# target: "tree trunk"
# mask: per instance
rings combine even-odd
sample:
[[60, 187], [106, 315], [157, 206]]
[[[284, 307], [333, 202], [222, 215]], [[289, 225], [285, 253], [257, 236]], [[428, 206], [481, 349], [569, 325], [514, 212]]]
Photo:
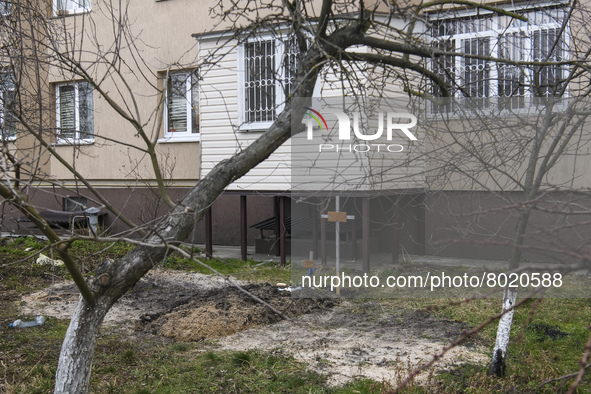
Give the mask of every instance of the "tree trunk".
[[[499, 377], [504, 376], [506, 367], [506, 360], [514, 311], [512, 308], [516, 301], [517, 295], [517, 289], [507, 287], [504, 292], [503, 303], [503, 312], [510, 310], [502, 315], [499, 322], [494, 350], [493, 351], [492, 361], [490, 365], [490, 373]], [[530, 211], [528, 208], [520, 217], [514, 235], [514, 239], [509, 267], [510, 270], [518, 269], [522, 255], [522, 247], [527, 226], [529, 219]]]
[[95, 346], [97, 336], [99, 332], [101, 324], [109, 308], [103, 299], [97, 301], [94, 307], [88, 307], [84, 300], [80, 297], [70, 322], [61, 350], [56, 377], [54, 393], [84, 393], [88, 392]]
[[324, 40], [332, 44], [319, 45], [323, 50], [313, 47], [307, 50], [298, 65], [294, 85], [296, 89], [293, 96], [300, 98], [288, 100], [283, 110], [265, 133], [235, 155], [216, 164], [210, 172], [199, 181], [143, 241], [143, 243], [116, 261], [108, 260], [97, 269], [94, 277], [88, 283], [95, 296], [95, 305], [89, 306], [83, 299], [79, 301], [71, 321], [61, 350], [56, 377], [55, 393], [88, 393], [92, 362], [97, 336], [104, 317], [112, 305], [129, 290], [158, 262], [166, 255], [167, 243], [176, 243], [185, 239], [194, 228], [194, 224], [202, 219], [205, 212], [229, 184], [238, 179], [267, 158], [294, 134], [304, 130], [301, 120], [314, 90], [317, 78], [325, 57], [335, 56], [340, 47], [345, 48], [356, 43], [351, 41], [352, 33], [361, 34], [357, 25], [340, 29]]
[[[514, 308], [507, 312], [508, 313], [503, 314], [499, 322], [497, 334], [492, 361], [490, 367], [490, 373], [499, 377], [504, 376], [506, 365], [506, 359], [509, 343], [512, 321], [514, 314]], [[517, 290], [513, 288], [506, 288], [504, 293], [503, 304], [503, 312], [511, 308], [515, 303], [517, 296]]]

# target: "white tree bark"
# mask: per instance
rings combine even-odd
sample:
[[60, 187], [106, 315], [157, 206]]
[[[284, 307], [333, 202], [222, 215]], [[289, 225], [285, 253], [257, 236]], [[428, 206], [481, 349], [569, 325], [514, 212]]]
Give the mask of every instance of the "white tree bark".
[[57, 370], [56, 374], [55, 393], [83, 393], [88, 392], [91, 373], [91, 369], [96, 341], [100, 328], [101, 324], [108, 309], [103, 305], [98, 304], [93, 307], [88, 307], [81, 296], [74, 312], [62, 346]]
[[495, 345], [493, 352], [493, 356], [490, 368], [490, 373], [500, 377], [504, 375], [506, 366], [506, 358], [508, 350], [511, 329], [514, 313], [514, 309], [511, 309], [516, 302], [517, 294], [517, 290], [513, 288], [506, 288], [504, 293], [503, 304], [503, 312], [508, 311], [501, 316], [498, 327]]

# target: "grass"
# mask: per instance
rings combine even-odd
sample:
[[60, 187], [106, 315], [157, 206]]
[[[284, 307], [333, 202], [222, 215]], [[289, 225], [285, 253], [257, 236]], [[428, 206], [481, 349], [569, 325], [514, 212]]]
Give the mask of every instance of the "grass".
[[[540, 392], [545, 393], [566, 392], [573, 380], [557, 381], [542, 385], [545, 381], [555, 379], [578, 371], [585, 344], [591, 332], [590, 328], [591, 304], [589, 299], [532, 299], [516, 310], [514, 317], [505, 378], [501, 379], [488, 375], [488, 365], [465, 365], [444, 373], [437, 378], [438, 390], [445, 392], [489, 393], [494, 392]], [[471, 326], [476, 326], [500, 311], [501, 299], [481, 299], [458, 305], [450, 305], [450, 301], [459, 300], [437, 299], [427, 300], [415, 299], [413, 300], [383, 300], [382, 305], [413, 309], [432, 308], [439, 317], [467, 323]], [[491, 355], [496, 335], [497, 320], [471, 338], [471, 342], [487, 348], [487, 356]], [[577, 392], [583, 393], [591, 392], [591, 378], [587, 374]]]
[[[207, 350], [208, 344], [198, 343], [165, 344], [149, 339], [135, 341], [127, 339], [116, 333], [107, 333], [98, 338], [91, 382], [91, 391], [99, 393], [207, 393], [231, 393], [250, 392], [273, 393], [352, 393], [379, 392], [383, 385], [366, 380], [357, 381], [342, 387], [332, 388], [326, 387], [326, 378], [307, 369], [306, 365], [295, 360], [291, 356], [278, 352], [247, 351], [243, 352], [227, 352]], [[4, 330], [0, 343], [2, 358], [0, 373], [0, 388], [7, 392], [22, 393], [48, 393], [52, 390], [61, 341], [67, 327], [66, 322], [50, 318], [44, 326], [25, 330]], [[3, 322], [5, 317], [3, 312], [0, 318]]]
[[[269, 282], [273, 283], [280, 282], [289, 282], [291, 275], [290, 265], [288, 264], [283, 268], [279, 262], [271, 261], [263, 263], [249, 259], [246, 262], [238, 259], [225, 259], [221, 260], [215, 259], [198, 259], [215, 270], [225, 275], [231, 275], [236, 278], [241, 280], [253, 282]], [[210, 275], [214, 272], [193, 260], [181, 257], [178, 254], [174, 253], [163, 262], [162, 266], [171, 269], [196, 272]]]
[[[238, 352], [217, 351], [211, 342], [185, 343], [165, 343], [153, 338], [133, 338], [106, 328], [97, 343], [91, 386], [91, 392], [104, 393], [116, 392], [143, 393], [212, 392], [216, 393], [249, 392], [274, 393], [349, 393], [384, 392], [397, 382], [375, 382], [368, 380], [358, 380], [346, 386], [328, 387], [325, 377], [309, 370], [306, 365], [283, 353], [258, 351]], [[589, 334], [591, 304], [588, 299], [546, 299], [539, 301], [531, 300], [515, 312], [506, 378], [488, 377], [486, 365], [462, 365], [436, 376], [429, 387], [414, 386], [404, 391], [413, 393], [434, 392], [454, 393], [527, 392], [561, 392], [568, 388], [573, 379], [542, 383], [578, 371], [580, 359]], [[48, 245], [33, 238], [20, 238], [8, 243], [5, 239], [0, 245], [0, 261], [5, 265], [0, 272], [0, 392], [17, 393], [51, 393], [61, 344], [67, 328], [67, 321], [48, 318], [43, 326], [19, 330], [9, 329], [7, 325], [18, 317], [18, 301], [23, 294], [30, 293], [69, 276], [62, 267], [38, 267], [32, 260]], [[430, 308], [438, 317], [461, 322], [473, 327], [499, 311], [501, 302], [497, 299], [476, 300], [453, 306], [448, 299], [397, 299], [376, 301], [383, 311], [405, 309], [412, 310]], [[224, 274], [251, 281], [289, 282], [290, 269], [274, 263], [263, 264], [253, 261], [227, 260], [223, 261], [207, 260], [207, 264]], [[92, 269], [106, 258], [115, 258], [127, 252], [132, 246], [121, 243], [110, 245], [76, 241], [69, 252], [84, 263], [86, 274], [92, 274]], [[211, 272], [194, 261], [173, 254], [161, 265], [166, 268], [206, 273]], [[482, 346], [491, 354], [496, 332], [496, 321], [470, 339], [469, 344]], [[591, 392], [591, 379], [587, 376], [579, 388], [580, 393]]]
[[[0, 244], [0, 261], [14, 265], [3, 268], [0, 278], [9, 284], [8, 289], [16, 290], [18, 294], [45, 286], [49, 277], [69, 279], [69, 275], [63, 267], [53, 267], [49, 274], [47, 268], [32, 264], [40, 252], [52, 257], [46, 241], [39, 240], [33, 237], [22, 237], [13, 239], [3, 239]], [[252, 260], [244, 261], [237, 259], [198, 259], [224, 275], [230, 275], [242, 280], [254, 282], [289, 282], [290, 274], [290, 266], [281, 267], [278, 262], [267, 262], [263, 263]], [[122, 242], [110, 243], [100, 243], [79, 240], [73, 242], [67, 252], [75, 258], [84, 274], [91, 275], [98, 265], [107, 259], [114, 259], [122, 256], [132, 249], [133, 245]], [[178, 270], [198, 272], [210, 275], [214, 272], [193, 260], [185, 258], [173, 252], [161, 263], [160, 267]]]

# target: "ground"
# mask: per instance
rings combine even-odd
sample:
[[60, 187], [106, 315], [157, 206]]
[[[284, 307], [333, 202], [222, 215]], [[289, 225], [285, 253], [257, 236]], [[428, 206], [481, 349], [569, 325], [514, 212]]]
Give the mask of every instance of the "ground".
[[[106, 317], [104, 325], [127, 331], [131, 336], [147, 334], [168, 338], [176, 342], [219, 340], [207, 348], [233, 351], [258, 350], [281, 350], [308, 364], [311, 369], [327, 376], [329, 384], [340, 385], [362, 377], [378, 381], [396, 381], [421, 362], [428, 360], [468, 327], [464, 324], [435, 318], [429, 312], [390, 308], [386, 310], [378, 303], [369, 301], [361, 304], [332, 298], [324, 299], [292, 298], [289, 292], [279, 292], [274, 283], [245, 284], [244, 288], [278, 310], [292, 320], [286, 320], [262, 304], [217, 277], [201, 274], [158, 269], [151, 272], [137, 284], [133, 291], [116, 303]], [[67, 319], [71, 314], [79, 296], [71, 282], [62, 282], [22, 298], [20, 313], [31, 316], [41, 315]], [[473, 345], [456, 347], [437, 363], [435, 372], [463, 363], [485, 363], [484, 350]], [[404, 365], [404, 370], [392, 367], [396, 365]]]
[[[499, 299], [336, 299], [298, 299], [277, 290], [276, 283], [290, 281], [290, 268], [266, 261], [210, 260], [206, 262], [222, 273], [234, 277], [243, 287], [280, 312], [282, 317], [231, 286], [196, 262], [171, 255], [137, 284], [109, 313], [98, 337], [91, 380], [91, 393], [166, 393], [189, 392], [242, 393], [343, 393], [388, 392], [406, 378], [418, 364], [429, 361], [453, 340], [499, 312]], [[589, 299], [529, 299], [515, 313], [506, 378], [498, 379], [487, 374], [487, 360], [492, 350], [496, 329], [495, 320], [446, 354], [433, 368], [418, 376], [403, 392], [428, 393], [476, 392], [480, 393], [565, 392], [573, 381], [589, 337], [589, 318], [591, 311]], [[45, 243], [32, 239], [0, 240], [0, 393], [48, 393], [52, 391], [59, 352], [72, 310], [79, 296], [64, 267], [35, 264], [39, 252], [51, 255]], [[124, 255], [132, 246], [121, 243], [105, 245], [76, 241], [69, 252], [77, 258], [84, 275], [92, 275], [102, 260]], [[15, 319], [30, 320], [38, 314], [48, 317], [43, 326], [16, 330], [8, 327]], [[591, 392], [591, 382], [586, 374], [577, 392]]]

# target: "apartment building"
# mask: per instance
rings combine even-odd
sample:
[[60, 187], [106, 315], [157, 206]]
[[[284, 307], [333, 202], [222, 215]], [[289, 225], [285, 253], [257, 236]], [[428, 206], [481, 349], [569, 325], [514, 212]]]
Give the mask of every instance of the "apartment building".
[[[20, 170], [32, 202], [44, 210], [57, 211], [80, 207], [104, 205], [88, 187], [94, 188], [130, 221], [147, 226], [168, 209], [159, 192], [166, 188], [173, 203], [220, 162], [249, 144], [270, 126], [289, 97], [297, 55], [288, 24], [265, 26], [239, 40], [232, 27], [209, 13], [216, 1], [170, 0], [112, 5], [90, 0], [55, 0], [48, 6], [42, 2], [34, 5], [33, 27], [58, 34], [59, 39], [44, 37], [36, 47], [24, 45], [23, 51], [54, 54], [62, 52], [77, 56], [42, 58], [37, 64], [25, 63], [12, 74], [8, 62], [1, 76], [3, 144], [26, 164]], [[541, 100], [573, 96], [573, 80], [568, 80], [571, 41], [582, 32], [567, 21], [570, 9], [563, 2], [497, 4], [504, 12], [483, 8], [456, 7], [425, 10], [415, 22], [416, 38], [426, 46], [448, 52], [427, 61], [428, 67], [451, 86], [453, 100], [434, 111], [425, 103], [424, 113], [452, 115], [467, 104], [514, 120]], [[500, 248], [494, 239], [511, 233], [517, 219], [508, 215], [484, 215], [464, 221], [459, 212], [492, 211], [507, 199], [498, 195], [515, 192], [514, 201], [520, 200], [518, 188], [508, 189], [491, 179], [474, 188], [482, 177], [445, 179], [436, 175], [435, 167], [454, 172], [454, 168], [437, 165], [437, 158], [425, 154], [421, 181], [389, 188], [388, 204], [397, 207], [394, 211], [384, 208], [369, 215], [364, 200], [372, 197], [371, 193], [353, 195], [337, 209], [332, 195], [325, 195], [311, 215], [315, 237], [326, 243], [326, 210], [347, 210], [353, 216], [368, 218], [349, 225], [348, 234], [366, 234], [369, 244], [375, 228], [388, 224], [390, 231], [374, 237], [378, 245], [393, 244], [392, 253], [441, 253], [465, 257], [484, 256], [506, 258], [508, 247]], [[292, 189], [292, 146], [289, 141], [262, 163], [228, 187], [199, 226], [194, 241], [221, 244], [251, 244], [259, 237], [268, 240], [259, 247], [277, 249], [293, 218], [288, 198]], [[28, 123], [39, 128], [24, 126], [8, 111], [15, 99], [15, 85], [31, 87], [18, 98], [30, 104], [42, 103]], [[350, 95], [350, 87], [335, 87], [344, 76], [331, 69], [321, 75], [315, 95], [324, 97]], [[360, 85], [374, 86], [377, 80], [387, 92], [404, 94], [404, 81], [384, 78], [377, 70], [364, 71]], [[577, 189], [591, 184], [588, 173], [567, 174], [574, 165], [573, 160], [557, 163], [556, 185], [574, 177]], [[406, 18], [392, 18], [385, 6], [373, 15], [384, 28], [402, 32], [408, 25]], [[128, 228], [112, 211], [102, 218], [105, 229], [116, 234]], [[2, 12], [5, 21], [23, 21], [26, 9], [6, 3]], [[14, 219], [20, 217], [5, 206], [4, 230], [15, 230], [23, 225]], [[442, 93], [428, 82], [423, 90], [436, 97]], [[435, 151], [440, 142], [425, 140], [426, 150]], [[522, 66], [530, 61], [547, 62], [546, 66]], [[86, 184], [72, 175], [73, 169], [90, 183]], [[160, 166], [154, 167], [150, 154], [159, 158]], [[362, 253], [354, 241], [352, 256]], [[477, 243], [455, 242], [466, 237]], [[390, 211], [388, 221], [379, 222]], [[70, 62], [73, 57], [82, 68]]]
[[[18, 45], [19, 55], [8, 59], [2, 75], [4, 108], [9, 108], [14, 100], [14, 85], [17, 78], [20, 99], [29, 103], [28, 112], [21, 111], [24, 125], [17, 126], [9, 111], [2, 111], [4, 141], [26, 164], [20, 175], [30, 186], [27, 191], [33, 204], [43, 211], [79, 210], [84, 207], [106, 205], [87, 187], [90, 186], [132, 223], [148, 226], [168, 209], [161, 198], [155, 170], [148, 151], [152, 149], [159, 160], [162, 183], [175, 203], [200, 179], [200, 129], [198, 65], [198, 48], [192, 33], [211, 29], [220, 22], [209, 16], [208, 11], [215, 2], [155, 1], [149, 3], [55, 0], [51, 2], [3, 2], [6, 29], [16, 28], [13, 39], [27, 41]], [[104, 227], [113, 235], [129, 228], [118, 216], [110, 212], [104, 218]], [[10, 230], [27, 227], [27, 223], [17, 223], [17, 214], [7, 215], [3, 228]], [[231, 222], [217, 234], [231, 234], [224, 241], [235, 242]], [[233, 217], [235, 204], [223, 203], [223, 217]], [[30, 21], [33, 33], [29, 33], [22, 24]], [[55, 55], [61, 52], [66, 54], [63, 58]]]

